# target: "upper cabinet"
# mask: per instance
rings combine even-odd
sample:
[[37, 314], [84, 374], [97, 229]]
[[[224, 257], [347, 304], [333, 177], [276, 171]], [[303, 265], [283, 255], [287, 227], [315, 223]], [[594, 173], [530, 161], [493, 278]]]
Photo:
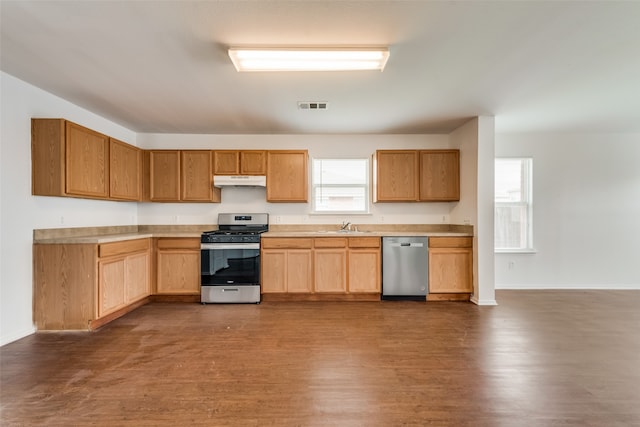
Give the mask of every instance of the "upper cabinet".
[[181, 156], [180, 181], [181, 179], [181, 201], [206, 202], [220, 202], [220, 188], [213, 188], [212, 152], [208, 150], [184, 150], [180, 152]]
[[70, 195], [97, 198], [107, 198], [109, 194], [109, 138], [105, 135], [99, 133], [67, 121], [65, 124], [66, 140], [65, 156], [66, 162], [66, 193]]
[[63, 119], [32, 119], [32, 194], [46, 196], [66, 196], [99, 199], [130, 200], [140, 200], [140, 153], [137, 148], [123, 142], [111, 139], [107, 136]]
[[267, 202], [277, 202], [304, 203], [308, 201], [308, 150], [144, 150], [63, 119], [32, 119], [32, 195], [87, 198], [110, 200], [163, 202], [221, 202], [221, 189], [213, 186], [213, 175], [267, 175]]
[[213, 153], [214, 159], [214, 175], [266, 175], [266, 151], [262, 150], [245, 150], [241, 151], [235, 150], [218, 150]]
[[240, 175], [266, 175], [266, 151], [256, 150], [252, 150], [248, 151], [240, 151]]
[[374, 184], [375, 188], [374, 201], [399, 201], [401, 202], [418, 200], [418, 153], [414, 150], [382, 150], [375, 153], [375, 164], [376, 166]]
[[220, 189], [213, 189], [212, 156], [212, 152], [208, 150], [149, 150], [147, 159], [145, 159], [145, 165], [148, 170], [148, 200], [155, 202], [220, 202]]
[[459, 162], [459, 150], [425, 150], [419, 152], [420, 158], [420, 183], [419, 187], [420, 191], [419, 201], [458, 201], [460, 197]]
[[137, 201], [141, 199], [142, 184], [141, 173], [142, 151], [138, 148], [112, 138], [110, 138], [110, 156], [109, 169], [110, 173], [109, 188], [109, 194], [111, 198], [125, 200]]
[[267, 188], [266, 190], [268, 202], [299, 202], [303, 203], [308, 201], [308, 154], [307, 150], [271, 150], [267, 152]]
[[374, 202], [432, 202], [455, 201], [459, 200], [460, 187], [459, 178], [459, 150], [380, 150], [375, 153], [374, 188]]
[[151, 201], [164, 202], [180, 202], [180, 150], [153, 150], [148, 152], [149, 156], [149, 198]]
[[214, 170], [214, 174], [219, 175], [239, 175], [239, 166], [240, 162], [239, 151], [223, 150], [218, 151], [214, 151], [213, 156]]

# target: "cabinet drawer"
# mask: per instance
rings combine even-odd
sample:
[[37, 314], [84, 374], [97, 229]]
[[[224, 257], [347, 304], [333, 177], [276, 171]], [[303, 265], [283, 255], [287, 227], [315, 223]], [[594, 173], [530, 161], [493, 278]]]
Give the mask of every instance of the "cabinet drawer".
[[429, 240], [429, 248], [467, 248], [472, 247], [473, 237], [430, 237]]
[[380, 248], [380, 237], [350, 237], [348, 240], [348, 244], [350, 248]]
[[312, 246], [312, 239], [308, 238], [262, 238], [261, 241], [261, 247], [264, 249], [310, 249]]
[[149, 250], [149, 239], [137, 239], [135, 240], [131, 240], [100, 244], [99, 247], [99, 257], [106, 257], [145, 251]]
[[159, 238], [157, 242], [157, 249], [200, 249], [200, 238]]
[[347, 245], [347, 239], [340, 237], [323, 237], [319, 238], [314, 238], [314, 244], [315, 248], [345, 248]]

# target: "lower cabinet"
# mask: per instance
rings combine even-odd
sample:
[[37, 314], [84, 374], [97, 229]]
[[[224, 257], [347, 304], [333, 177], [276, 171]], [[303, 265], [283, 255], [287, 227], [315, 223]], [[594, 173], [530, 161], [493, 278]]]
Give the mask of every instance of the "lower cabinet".
[[263, 250], [261, 255], [262, 293], [309, 293], [313, 290], [312, 267], [312, 239], [264, 239], [262, 246]]
[[380, 292], [381, 275], [380, 252], [380, 237], [319, 237], [317, 238], [263, 238], [261, 259], [262, 273], [262, 294], [344, 294], [375, 294]]
[[156, 289], [156, 294], [173, 295], [200, 295], [200, 238], [158, 238], [156, 242], [157, 254]]
[[98, 317], [108, 314], [124, 306], [125, 302], [125, 259], [119, 259], [111, 261], [100, 261], [98, 271], [99, 282], [98, 289]]
[[349, 251], [348, 252], [348, 291], [351, 293], [381, 293], [381, 259], [380, 238], [374, 237], [350, 237], [348, 240]]
[[[151, 294], [186, 296], [190, 299], [200, 294], [200, 238], [145, 238], [98, 244], [33, 244], [34, 282], [34, 321], [38, 330], [93, 330], [121, 316], [147, 302]], [[152, 241], [155, 248], [155, 257], [152, 251]]]
[[347, 245], [346, 238], [316, 238], [314, 242], [314, 291], [318, 293], [347, 293]]
[[[146, 238], [99, 244], [33, 244], [34, 310], [34, 321], [38, 330], [89, 330], [94, 329], [134, 309], [145, 302], [151, 294], [192, 296], [200, 294], [200, 238], [171, 238], [153, 238], [155, 258], [151, 250], [151, 239]], [[381, 292], [381, 246], [379, 237], [349, 237], [337, 236], [309, 238], [263, 238], [261, 256], [262, 294], [329, 295], [358, 296], [366, 299]], [[467, 299], [473, 291], [473, 237], [430, 237], [429, 242], [429, 299]]]
[[150, 266], [149, 243], [146, 239], [135, 242], [140, 242], [140, 247], [144, 246], [144, 252], [128, 255], [119, 255], [105, 259], [101, 259], [98, 263], [98, 317], [104, 316], [148, 296], [150, 292]]
[[473, 237], [431, 237], [429, 240], [429, 294], [469, 294], [473, 292]]
[[126, 293], [125, 297], [127, 301], [135, 301], [143, 298], [147, 296], [151, 293], [150, 268], [150, 256], [147, 252], [143, 254], [139, 254], [129, 257], [125, 265], [125, 273]]
[[103, 244], [34, 244], [34, 321], [38, 330], [89, 330], [94, 329], [132, 310], [144, 302], [150, 293], [150, 239], [137, 239]]

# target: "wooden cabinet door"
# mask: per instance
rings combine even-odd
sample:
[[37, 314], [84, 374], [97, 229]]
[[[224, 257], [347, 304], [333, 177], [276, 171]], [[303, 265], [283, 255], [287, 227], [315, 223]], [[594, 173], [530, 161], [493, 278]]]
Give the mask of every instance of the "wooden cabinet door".
[[143, 151], [133, 146], [63, 119], [32, 119], [32, 194], [47, 196], [69, 196], [85, 198], [140, 201], [142, 197], [143, 182], [142, 177], [143, 166], [142, 162]]
[[295, 151], [290, 150], [267, 151], [267, 188], [266, 190], [268, 202], [308, 202], [308, 179], [307, 164], [308, 152], [304, 150]]
[[187, 250], [159, 250], [157, 254], [157, 294], [200, 294], [200, 256], [199, 251]]
[[313, 291], [312, 280], [312, 253], [310, 249], [269, 249], [262, 251], [261, 258], [262, 280], [262, 293], [310, 293]]
[[149, 161], [150, 185], [150, 200], [161, 202], [176, 202], [180, 201], [180, 152], [177, 150], [165, 150], [161, 151], [151, 151]]
[[65, 149], [65, 119], [40, 119], [32, 118], [31, 123], [31, 174], [32, 194], [43, 196], [66, 196]]
[[292, 293], [310, 293], [313, 291], [312, 268], [312, 250], [287, 250], [287, 264], [286, 268], [287, 274], [287, 292]]
[[414, 150], [382, 150], [376, 152], [376, 165], [374, 186], [375, 190], [374, 194], [377, 202], [397, 202], [418, 201], [418, 153]]
[[216, 150], [214, 153], [214, 175], [266, 175], [266, 150], [245, 150], [241, 151], [235, 150]]
[[181, 183], [182, 189], [181, 196], [181, 200], [186, 201], [205, 202], [220, 201], [220, 189], [213, 190], [213, 184], [212, 153], [208, 150], [187, 150], [181, 152]]
[[125, 305], [125, 258], [118, 258], [111, 260], [98, 262], [98, 317], [101, 317], [118, 309]]
[[420, 151], [420, 201], [458, 201], [460, 197], [459, 164], [459, 150], [427, 150], [425, 151]]
[[214, 174], [219, 175], [238, 175], [240, 171], [240, 155], [239, 151], [221, 150], [216, 150], [213, 155], [214, 161]]
[[318, 293], [345, 293], [347, 289], [346, 285], [347, 277], [346, 273], [347, 269], [346, 262], [346, 249], [316, 249], [314, 252], [314, 290]]
[[252, 150], [248, 151], [240, 151], [240, 175], [266, 175], [266, 151], [260, 150]]
[[106, 199], [109, 195], [109, 137], [71, 122], [66, 122], [66, 193], [70, 195]]
[[287, 275], [287, 255], [286, 250], [271, 250], [263, 250], [261, 256], [261, 289], [262, 293], [283, 293], [287, 291], [287, 285], [286, 281]]
[[141, 200], [141, 192], [142, 184], [141, 180], [142, 160], [141, 149], [110, 137], [109, 170], [109, 194], [110, 198], [116, 199], [137, 201]]
[[150, 257], [148, 253], [140, 253], [135, 255], [127, 256], [125, 264], [125, 275], [126, 303], [134, 302], [148, 296], [150, 293], [150, 274], [149, 270], [150, 266]]
[[96, 293], [101, 290], [98, 284], [97, 251], [97, 244], [33, 244], [33, 314], [35, 324], [38, 330], [86, 330], [90, 324], [98, 315], [96, 304], [98, 300]]
[[348, 255], [348, 289], [350, 293], [380, 292], [381, 276], [381, 272], [380, 249], [375, 249], [350, 249]]
[[150, 240], [146, 238], [97, 244], [34, 244], [34, 319], [39, 329], [59, 330], [64, 329], [94, 329], [112, 319], [136, 307], [132, 304], [150, 295]]
[[473, 293], [472, 270], [472, 248], [429, 248], [429, 293]]

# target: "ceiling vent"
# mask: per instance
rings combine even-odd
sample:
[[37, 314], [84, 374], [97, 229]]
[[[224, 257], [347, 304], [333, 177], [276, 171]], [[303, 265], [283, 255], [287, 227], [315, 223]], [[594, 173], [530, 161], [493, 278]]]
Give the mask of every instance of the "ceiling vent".
[[301, 110], [327, 110], [328, 108], [328, 102], [322, 101], [307, 101], [303, 102], [298, 102], [298, 109]]

